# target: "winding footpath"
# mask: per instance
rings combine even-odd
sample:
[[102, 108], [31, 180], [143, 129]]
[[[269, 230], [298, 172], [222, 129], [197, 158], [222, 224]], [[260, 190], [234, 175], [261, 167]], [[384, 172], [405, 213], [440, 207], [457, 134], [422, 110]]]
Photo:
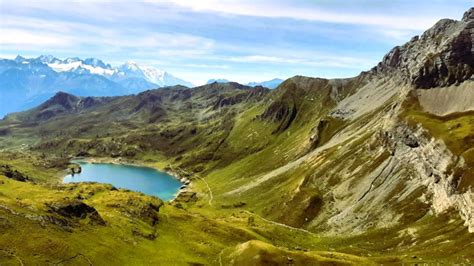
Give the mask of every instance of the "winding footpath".
[[[177, 170], [178, 170], [183, 173], [184, 173], [189, 176], [193, 176], [192, 175], [201, 180], [205, 183], [208, 189], [209, 196], [209, 200], [208, 203], [212, 208], [213, 195], [211, 187], [210, 187], [208, 182], [203, 178], [197, 174], [191, 174], [188, 172], [178, 167], [177, 166]], [[170, 168], [172, 168], [171, 165]]]

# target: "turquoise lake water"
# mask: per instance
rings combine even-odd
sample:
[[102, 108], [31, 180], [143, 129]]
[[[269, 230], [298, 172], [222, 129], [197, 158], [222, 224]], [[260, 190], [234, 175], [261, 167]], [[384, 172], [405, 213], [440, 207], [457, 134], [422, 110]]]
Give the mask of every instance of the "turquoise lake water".
[[104, 163], [95, 163], [77, 162], [81, 167], [83, 171], [79, 174], [65, 176], [64, 181], [66, 183], [77, 182], [90, 182], [107, 183], [119, 188], [129, 189], [135, 191], [141, 192], [149, 195], [156, 196], [165, 201], [174, 198], [179, 189], [182, 184], [175, 178], [167, 173], [161, 172], [152, 168], [127, 165], [120, 165]]

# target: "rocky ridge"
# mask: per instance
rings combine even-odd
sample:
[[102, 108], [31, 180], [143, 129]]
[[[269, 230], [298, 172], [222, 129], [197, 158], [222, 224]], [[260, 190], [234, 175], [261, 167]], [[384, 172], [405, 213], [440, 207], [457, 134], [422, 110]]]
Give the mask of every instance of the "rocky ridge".
[[428, 89], [428, 88], [448, 86], [452, 84], [458, 84], [466, 80], [471, 79], [474, 73], [474, 12], [472, 7], [464, 15], [461, 21], [446, 19], [441, 20], [420, 36], [416, 36], [404, 45], [393, 48], [371, 72], [374, 73], [382, 73], [393, 70], [400, 71], [405, 82], [412, 84], [416, 88]]

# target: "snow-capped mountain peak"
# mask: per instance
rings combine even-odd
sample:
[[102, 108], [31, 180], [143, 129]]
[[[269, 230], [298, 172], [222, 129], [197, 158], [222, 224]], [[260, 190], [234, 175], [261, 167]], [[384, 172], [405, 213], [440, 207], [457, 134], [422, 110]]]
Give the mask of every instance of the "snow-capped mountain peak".
[[120, 66], [119, 65], [119, 69], [128, 70], [136, 71], [140, 69], [140, 68], [136, 62], [132, 61], [128, 61], [126, 62]]
[[68, 58], [69, 59], [67, 59], [63, 61], [58, 61], [51, 63], [47, 63], [47, 65], [57, 72], [62, 72], [71, 71], [77, 69], [80, 65], [81, 67], [82, 62], [78, 61], [74, 61]]
[[48, 64], [59, 62], [60, 60], [55, 57], [51, 55], [41, 55], [35, 59], [43, 63]]
[[133, 79], [133, 83], [148, 84], [153, 86], [150, 87], [181, 85], [193, 87], [193, 84], [173, 76], [165, 71], [152, 66], [143, 66], [133, 61], [128, 61], [121, 65], [113, 68], [110, 64], [105, 64], [102, 60], [95, 58], [88, 58], [83, 60], [77, 57], [72, 57], [62, 60], [50, 55], [42, 55], [36, 58], [26, 58], [19, 55], [15, 59], [16, 62], [24, 64], [37, 63], [46, 65], [56, 72], [58, 73], [65, 72], [73, 72], [77, 74], [93, 74], [102, 76], [112, 81], [121, 83], [125, 82], [128, 86]]
[[102, 60], [95, 58], [88, 58], [83, 61], [84, 64], [89, 65], [95, 67], [107, 68], [111, 68], [112, 67], [108, 64], [106, 65]]
[[0, 80], [9, 93], [0, 96], [7, 104], [0, 104], [0, 116], [10, 113], [30, 108], [50, 97], [60, 90], [80, 96], [110, 96], [134, 94], [147, 90], [167, 86], [181, 85], [193, 87], [191, 83], [182, 80], [158, 68], [142, 66], [134, 62], [128, 62], [122, 65], [114, 67], [96, 58], [81, 59], [76, 57], [68, 58], [63, 60], [50, 55], [43, 55], [33, 58], [27, 58], [19, 55], [13, 60], [0, 58]]
[[115, 75], [122, 76], [122, 77], [145, 78], [143, 71], [140, 68], [138, 64], [132, 61], [128, 61], [126, 62], [115, 69]]
[[153, 83], [159, 86], [165, 86], [182, 85], [192, 87], [192, 84], [181, 79], [177, 78], [163, 70], [157, 68], [152, 66], [142, 66], [137, 63], [133, 61], [128, 61], [122, 65], [117, 68], [114, 76], [122, 78], [126, 77], [133, 78], [142, 78], [149, 82]]
[[108, 76], [112, 75], [116, 72], [110, 65], [106, 65], [103, 61], [93, 58], [89, 58], [85, 60], [81, 60], [80, 58], [75, 57], [73, 58], [68, 58], [64, 60], [60, 60], [55, 58], [51, 61], [41, 60], [45, 63], [55, 71], [58, 72], [65, 72], [72, 71], [78, 73], [83, 73], [88, 72], [92, 74], [96, 74], [104, 76]]
[[147, 80], [156, 84], [164, 84], [164, 79], [166, 72], [164, 71], [153, 67], [147, 66], [148, 67], [143, 67], [142, 70]]
[[82, 62], [80, 58], [76, 57], [71, 57], [73, 58], [68, 58], [64, 60], [65, 63], [69, 63]]

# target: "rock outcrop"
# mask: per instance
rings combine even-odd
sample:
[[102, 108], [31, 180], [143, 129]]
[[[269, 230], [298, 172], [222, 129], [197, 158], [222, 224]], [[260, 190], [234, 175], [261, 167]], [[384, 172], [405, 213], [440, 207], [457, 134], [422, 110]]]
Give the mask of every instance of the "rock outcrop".
[[76, 220], [84, 220], [88, 219], [90, 224], [99, 225], [106, 225], [106, 223], [103, 219], [99, 214], [96, 209], [79, 200], [72, 200], [67, 199], [60, 201], [47, 203], [46, 205], [48, 209], [51, 213], [56, 214], [69, 219]]
[[23, 182], [32, 180], [28, 177], [28, 176], [22, 173], [17, 170], [13, 169], [8, 165], [0, 165], [0, 174], [4, 175], [9, 178], [19, 181]]
[[448, 19], [441, 20], [420, 36], [416, 36], [407, 43], [402, 46], [398, 46], [392, 49], [371, 72], [380, 74], [392, 72], [399, 73], [399, 77], [405, 82], [411, 84], [417, 88], [427, 89], [437, 87], [442, 87], [460, 83], [473, 77], [474, 71], [474, 21], [471, 9], [465, 13], [463, 19], [459, 21]]

